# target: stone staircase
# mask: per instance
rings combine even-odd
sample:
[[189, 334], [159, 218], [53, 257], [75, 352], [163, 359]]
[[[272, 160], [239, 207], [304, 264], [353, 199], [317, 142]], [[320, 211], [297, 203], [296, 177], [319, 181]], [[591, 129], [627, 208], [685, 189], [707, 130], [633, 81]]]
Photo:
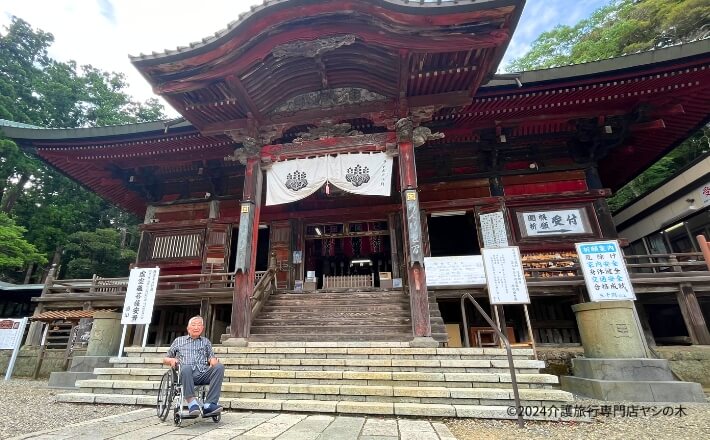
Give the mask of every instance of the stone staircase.
[[[352, 292], [320, 292], [314, 293], [277, 293], [272, 295], [252, 324], [249, 341], [410, 341], [412, 337], [411, 315], [409, 299], [402, 291]], [[445, 329], [436, 301], [431, 296], [430, 307], [433, 337], [439, 342], [447, 341]]]
[[[245, 347], [216, 346], [215, 351], [226, 368], [221, 402], [224, 406], [237, 410], [269, 410], [325, 413], [455, 417], [512, 418], [506, 411], [513, 403], [511, 382], [505, 350], [496, 348], [411, 348], [407, 342], [251, 342]], [[160, 379], [165, 370], [160, 361], [168, 347], [127, 347], [127, 357], [111, 359], [112, 368], [95, 368], [96, 379], [77, 381], [78, 391], [59, 395], [57, 400], [63, 402], [154, 405]], [[532, 360], [532, 349], [514, 349], [514, 360], [522, 405], [561, 405], [572, 400], [572, 395], [558, 389], [558, 377], [539, 373], [545, 362]]]

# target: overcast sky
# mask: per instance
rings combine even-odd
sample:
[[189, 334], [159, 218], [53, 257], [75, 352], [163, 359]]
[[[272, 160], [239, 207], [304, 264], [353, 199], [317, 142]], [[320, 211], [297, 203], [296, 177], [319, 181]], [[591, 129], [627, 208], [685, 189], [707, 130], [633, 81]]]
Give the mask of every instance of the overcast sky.
[[[130, 85], [129, 93], [142, 101], [153, 96], [151, 88], [129, 61], [128, 56], [173, 49], [202, 39], [224, 28], [252, 5], [261, 2], [260, 0], [103, 0], [0, 0], [0, 25], [4, 28], [9, 22], [12, 15], [20, 17], [35, 27], [52, 33], [56, 39], [50, 50], [51, 57], [63, 61], [74, 60], [81, 64], [91, 64], [100, 69], [125, 73]], [[610, 0], [527, 0], [524, 12], [504, 59], [502, 66], [510, 59], [524, 54], [533, 40], [543, 31], [551, 29], [558, 24], [573, 24], [593, 11]], [[171, 117], [178, 114], [169, 109]]]

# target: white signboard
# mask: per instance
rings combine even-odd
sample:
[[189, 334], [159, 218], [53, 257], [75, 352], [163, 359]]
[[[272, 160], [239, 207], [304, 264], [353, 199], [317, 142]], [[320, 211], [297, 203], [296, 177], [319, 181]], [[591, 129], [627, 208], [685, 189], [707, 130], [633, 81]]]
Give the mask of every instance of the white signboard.
[[621, 249], [617, 241], [604, 241], [580, 243], [575, 243], [587, 290], [591, 301], [636, 300]]
[[479, 218], [481, 227], [481, 232], [483, 240], [483, 244], [485, 248], [505, 247], [509, 245], [508, 240], [503, 212], [498, 211], [492, 213], [480, 214]]
[[14, 348], [17, 342], [17, 338], [22, 338], [22, 330], [21, 323], [22, 319], [0, 319], [0, 349], [6, 350]]
[[476, 285], [485, 284], [486, 280], [481, 255], [471, 255], [469, 256], [433, 257], [425, 257], [426, 279], [427, 286], [453, 286]]
[[581, 208], [574, 209], [535, 211], [522, 211], [517, 213], [523, 237], [541, 237], [559, 235], [582, 234], [590, 233], [591, 231], [585, 209]]
[[155, 296], [157, 288], [159, 273], [159, 268], [135, 268], [131, 270], [124, 305], [121, 324], [150, 324], [152, 318], [152, 314]]
[[505, 247], [489, 249], [482, 249], [482, 254], [488, 288], [490, 303], [499, 305], [506, 304], [529, 304], [530, 300], [521, 260], [519, 249], [516, 245], [511, 247]]

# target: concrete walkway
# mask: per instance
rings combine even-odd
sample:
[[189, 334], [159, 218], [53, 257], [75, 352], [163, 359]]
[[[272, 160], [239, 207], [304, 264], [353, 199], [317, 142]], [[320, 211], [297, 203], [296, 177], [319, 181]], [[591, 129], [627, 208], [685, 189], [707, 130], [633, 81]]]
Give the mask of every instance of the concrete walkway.
[[175, 427], [170, 418], [165, 422], [160, 422], [153, 409], [141, 409], [123, 414], [85, 422], [57, 429], [37, 432], [14, 438], [19, 439], [92, 439], [140, 440], [157, 439], [205, 439], [216, 440], [239, 439], [265, 440], [269, 439], [288, 440], [432, 440], [457, 440], [442, 422], [431, 422], [427, 420], [369, 417], [296, 414], [273, 412], [224, 412], [221, 422], [215, 423], [210, 419], [185, 420], [180, 427]]

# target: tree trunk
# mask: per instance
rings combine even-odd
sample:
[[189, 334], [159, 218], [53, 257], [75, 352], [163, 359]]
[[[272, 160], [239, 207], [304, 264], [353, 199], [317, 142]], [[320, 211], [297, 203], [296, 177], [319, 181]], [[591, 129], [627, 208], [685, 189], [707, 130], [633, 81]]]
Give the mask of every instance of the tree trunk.
[[17, 200], [18, 200], [24, 189], [25, 184], [29, 181], [29, 174], [22, 174], [16, 186], [9, 191], [8, 191], [6, 199], [3, 201], [2, 206], [0, 210], [8, 214], [12, 211]]

